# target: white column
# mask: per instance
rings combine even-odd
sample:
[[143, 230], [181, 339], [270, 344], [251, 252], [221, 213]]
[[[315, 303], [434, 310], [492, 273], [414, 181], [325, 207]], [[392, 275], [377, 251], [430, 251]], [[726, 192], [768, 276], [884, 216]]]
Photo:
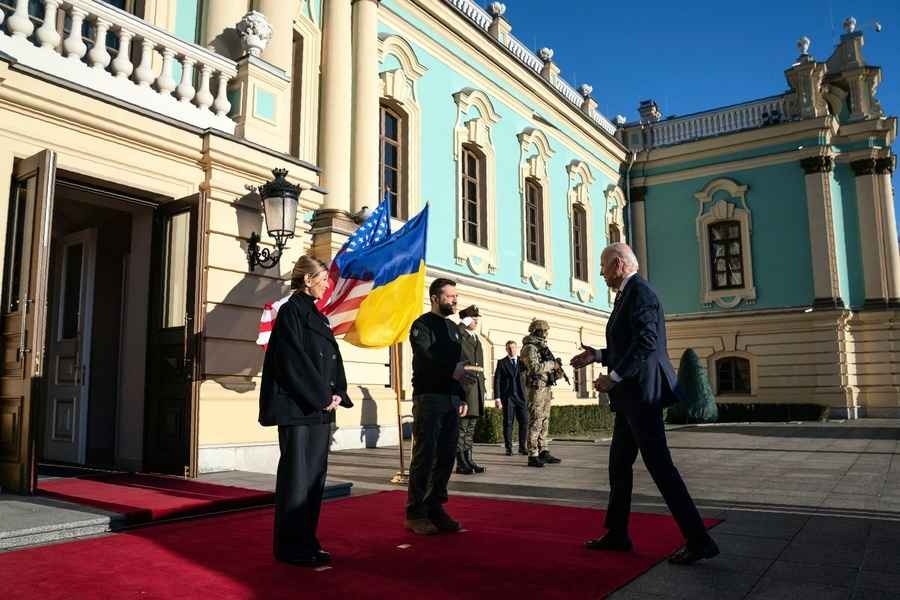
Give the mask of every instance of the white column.
[[875, 170], [876, 159], [868, 158], [849, 163], [855, 174], [855, 185], [860, 243], [863, 267], [865, 296], [866, 303], [870, 306], [884, 306], [889, 296], [886, 263], [882, 241], [883, 236], [882, 202], [879, 192], [879, 187]]
[[209, 10], [207, 15], [203, 40], [206, 45], [212, 49], [216, 49], [215, 41], [225, 30], [234, 28], [235, 26], [249, 10], [249, 4], [248, 0], [215, 0], [215, 10]]
[[320, 147], [321, 185], [328, 191], [325, 201], [325, 208], [350, 211], [351, 119], [352, 115], [351, 104], [352, 69], [351, 40], [352, 25], [351, 0], [326, 0], [324, 12], [322, 80], [322, 121], [320, 127]]
[[814, 305], [823, 308], [834, 308], [843, 307], [841, 296], [837, 265], [830, 179], [830, 175], [833, 165], [833, 159], [829, 156], [815, 156], [800, 161], [805, 173], [805, 183], [807, 202], [811, 257], [815, 291]]
[[352, 211], [357, 212], [365, 206], [373, 209], [379, 202], [379, 141], [380, 125], [377, 28], [379, 0], [353, 0], [354, 41], [353, 46], [353, 116], [352, 179]]
[[880, 192], [880, 197], [882, 209], [882, 226], [885, 233], [882, 242], [885, 253], [889, 301], [892, 305], [900, 301], [900, 252], [898, 252], [898, 235], [891, 176], [894, 166], [894, 158], [884, 158], [876, 161], [876, 175]]
[[263, 59], [290, 74], [292, 69], [293, 47], [293, 22], [296, 11], [296, 2], [287, 2], [283, 0], [258, 0], [258, 10], [262, 13], [273, 28], [272, 38], [261, 54]]
[[627, 241], [632, 247], [638, 259], [639, 265], [639, 274], [646, 279], [649, 279], [649, 268], [647, 252], [646, 220], [645, 211], [645, 199], [647, 191], [647, 187], [637, 187], [630, 190], [630, 211], [631, 223], [630, 227], [631, 239]]

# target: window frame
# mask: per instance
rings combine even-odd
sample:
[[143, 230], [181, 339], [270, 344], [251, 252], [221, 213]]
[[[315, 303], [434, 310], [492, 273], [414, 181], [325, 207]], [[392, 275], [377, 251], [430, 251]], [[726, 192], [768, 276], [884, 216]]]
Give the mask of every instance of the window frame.
[[[462, 222], [463, 242], [480, 248], [487, 249], [487, 229], [486, 206], [484, 183], [486, 167], [484, 154], [470, 144], [464, 144], [461, 150], [461, 195], [460, 218]], [[474, 221], [469, 220], [469, 204], [475, 204], [476, 217]], [[474, 201], [468, 197], [469, 183], [473, 183], [476, 194]], [[474, 161], [476, 166], [474, 175], [468, 172], [468, 167], [470, 160]], [[475, 240], [471, 240], [470, 229], [471, 225], [475, 225]]]
[[588, 246], [587, 225], [587, 212], [581, 204], [577, 204], [573, 206], [572, 231], [572, 247], [573, 257], [572, 261], [573, 267], [573, 276], [576, 280], [589, 283]]
[[[389, 190], [391, 198], [391, 218], [406, 220], [408, 216], [406, 209], [406, 182], [407, 162], [406, 157], [407, 145], [407, 125], [405, 117], [402, 113], [385, 102], [381, 102], [379, 108], [379, 199], [384, 198], [388, 190], [385, 185], [385, 171], [388, 166], [385, 162], [385, 150], [387, 144], [393, 145], [396, 150], [397, 163], [395, 167], [389, 167], [396, 172], [397, 187]], [[395, 141], [386, 136], [386, 119], [389, 115], [397, 121], [397, 136]]]
[[[710, 270], [711, 286], [714, 291], [742, 289], [744, 285], [743, 258], [743, 239], [740, 233], [740, 221], [734, 220], [718, 220], [707, 224], [707, 231], [709, 243], [710, 262], [708, 266]], [[726, 285], [721, 285], [717, 282], [719, 271], [717, 265], [720, 258], [725, 260]], [[713, 233], [716, 228], [728, 228], [725, 238], [716, 239]], [[738, 252], [736, 256], [730, 255], [730, 248], [733, 242], [738, 242]], [[717, 246], [725, 246], [725, 253], [722, 257], [717, 256], [715, 250]], [[731, 264], [731, 258], [737, 258], [740, 266], [738, 270], [733, 270]], [[730, 283], [734, 273], [739, 274], [741, 279], [739, 284]], [[738, 231], [736, 237], [731, 236], [732, 227]]]
[[525, 179], [525, 203], [526, 261], [541, 267], [546, 267], [546, 249], [544, 235], [544, 200], [543, 187], [537, 179], [530, 177]]
[[[757, 296], [754, 280], [752, 257], [752, 215], [745, 196], [749, 186], [739, 184], [733, 180], [726, 178], [721, 178], [709, 182], [701, 191], [694, 194], [699, 203], [696, 221], [696, 233], [699, 251], [698, 256], [701, 280], [700, 301], [707, 309], [715, 306], [726, 309], [735, 308], [743, 302], [747, 304], [754, 304]], [[743, 280], [742, 285], [722, 289], [714, 287], [711, 235], [709, 226], [722, 221], [737, 221], [740, 225], [742, 274]]]

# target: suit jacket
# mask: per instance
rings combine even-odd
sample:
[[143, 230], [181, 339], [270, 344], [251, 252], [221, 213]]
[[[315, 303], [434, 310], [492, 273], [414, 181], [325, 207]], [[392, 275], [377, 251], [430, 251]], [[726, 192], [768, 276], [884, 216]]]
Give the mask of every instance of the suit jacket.
[[494, 398], [505, 400], [513, 401], [519, 404], [525, 404], [524, 380], [524, 370], [522, 366], [521, 359], [517, 358], [515, 368], [509, 356], [506, 356], [498, 361], [494, 373]]
[[[484, 359], [482, 346], [477, 335], [472, 335], [464, 325], [459, 324], [460, 336], [460, 342], [462, 349], [462, 360], [466, 361], [471, 365], [484, 368]], [[477, 374], [476, 382], [463, 384], [466, 402], [468, 406], [468, 416], [479, 416], [484, 413], [485, 383], [483, 372]]]
[[606, 329], [607, 348], [601, 351], [600, 361], [623, 379], [609, 391], [611, 406], [614, 410], [627, 407], [637, 402], [663, 407], [676, 403], [680, 398], [674, 369], [668, 357], [664, 311], [656, 294], [644, 279], [635, 273], [620, 292]]
[[324, 410], [331, 402], [332, 395], [342, 396], [342, 406], [353, 406], [346, 393], [347, 385], [343, 363], [339, 348], [326, 318], [317, 310], [311, 297], [302, 293], [296, 293], [279, 309], [264, 360], [260, 396], [259, 421], [261, 425], [305, 425], [334, 422], [334, 412]]

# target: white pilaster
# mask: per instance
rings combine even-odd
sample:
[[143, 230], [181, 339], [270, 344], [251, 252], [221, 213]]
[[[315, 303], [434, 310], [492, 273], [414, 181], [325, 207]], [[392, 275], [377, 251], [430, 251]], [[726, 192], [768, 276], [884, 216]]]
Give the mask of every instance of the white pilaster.
[[351, 52], [352, 24], [351, 0], [326, 0], [324, 10], [322, 81], [322, 120], [320, 128], [320, 147], [321, 185], [328, 191], [325, 201], [325, 208], [349, 211], [351, 207], [350, 199], [351, 123], [352, 56]]
[[377, 25], [379, 0], [353, 0], [354, 41], [353, 48], [353, 81], [354, 85], [353, 106], [354, 127], [352, 153], [352, 211], [357, 212], [365, 206], [373, 208], [379, 203], [379, 134], [380, 128]]

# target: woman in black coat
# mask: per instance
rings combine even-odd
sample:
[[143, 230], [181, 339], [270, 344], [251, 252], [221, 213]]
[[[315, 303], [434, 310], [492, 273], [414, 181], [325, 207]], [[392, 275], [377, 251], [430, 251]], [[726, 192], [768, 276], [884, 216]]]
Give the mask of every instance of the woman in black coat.
[[328, 285], [327, 266], [311, 256], [302, 256], [294, 266], [291, 284], [294, 294], [278, 311], [264, 360], [260, 398], [259, 423], [264, 426], [278, 426], [280, 450], [275, 499], [274, 552], [276, 559], [296, 565], [316, 566], [330, 562], [331, 556], [323, 550], [316, 536], [316, 531], [325, 484], [332, 423], [337, 406], [353, 406], [346, 393], [347, 385], [340, 351], [326, 318], [316, 308], [315, 301], [323, 295]]

